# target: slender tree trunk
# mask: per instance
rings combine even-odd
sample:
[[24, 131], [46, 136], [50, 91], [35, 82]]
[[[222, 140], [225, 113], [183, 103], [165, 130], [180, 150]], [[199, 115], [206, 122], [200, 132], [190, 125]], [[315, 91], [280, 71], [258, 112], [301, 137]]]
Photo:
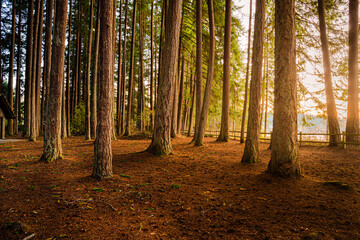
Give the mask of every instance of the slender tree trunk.
[[253, 50], [252, 61], [251, 79], [250, 86], [250, 92], [249, 113], [248, 122], [247, 131], [247, 136], [245, 144], [244, 153], [241, 161], [244, 163], [254, 163], [260, 161], [259, 154], [260, 135], [261, 123], [260, 115], [262, 72], [263, 57], [264, 33], [265, 9], [265, 0], [256, 0], [256, 8], [255, 17]]
[[[15, 39], [16, 31], [15, 33], [16, 19], [16, 0], [13, 0], [12, 17], [12, 32], [11, 39], [10, 58], [10, 67], [9, 72], [8, 91], [8, 100], [11, 110], [13, 110], [13, 84], [14, 66], [15, 46]], [[14, 133], [13, 119], [9, 119], [8, 121], [8, 125], [9, 135], [13, 135]]]
[[211, 95], [211, 90], [213, 79], [214, 72], [215, 52], [215, 32], [214, 15], [213, 0], [208, 0], [209, 27], [210, 33], [209, 59], [208, 70], [203, 103], [199, 125], [198, 134], [195, 140], [195, 146], [199, 146], [203, 145], [203, 140], [205, 135], [205, 131], [207, 120], [207, 116], [208, 114]]
[[157, 104], [156, 109], [154, 131], [152, 141], [147, 151], [157, 155], [166, 155], [172, 153], [172, 148], [170, 132], [171, 132], [171, 126], [173, 95], [173, 89], [177, 75], [177, 67], [179, 42], [179, 38], [181, 19], [182, 0], [170, 0], [167, 13], [165, 31], [165, 39], [163, 51], [163, 64], [160, 75]]
[[128, 99], [127, 114], [126, 122], [125, 131], [124, 135], [127, 136], [131, 135], [131, 117], [132, 101], [133, 95], [134, 69], [134, 61], [135, 41], [135, 32], [136, 18], [137, 0], [134, 0], [133, 12], [132, 27], [132, 34], [131, 51], [130, 64], [129, 83]]
[[250, 9], [249, 22], [248, 41], [247, 61], [246, 75], [245, 86], [244, 100], [243, 109], [242, 119], [241, 126], [241, 130], [240, 143], [244, 143], [245, 142], [244, 138], [245, 134], [245, 124], [247, 112], [248, 92], [249, 72], [250, 68], [251, 42], [251, 36], [252, 16], [252, 0], [250, 0]]
[[[113, 48], [112, 67], [112, 79], [111, 77], [112, 83], [112, 93], [113, 99], [115, 95], [115, 78], [114, 80], [115, 74], [115, 68], [116, 50], [115, 52], [116, 46], [116, 0], [115, 0], [113, 4], [113, 25], [112, 38]], [[111, 125], [112, 129], [111, 127], [112, 140], [116, 140], [116, 136], [115, 119], [115, 112], [114, 108], [115, 104], [115, 101], [114, 100], [110, 103], [112, 103], [112, 109], [111, 107], [112, 112]]]
[[17, 55], [17, 61], [16, 88], [15, 107], [14, 114], [15, 112], [16, 118], [14, 122], [14, 134], [18, 135], [18, 126], [19, 122], [21, 122], [20, 100], [20, 87], [21, 81], [20, 77], [21, 73], [20, 74], [21, 68], [21, 22], [22, 16], [21, 11], [19, 11], [18, 22], [18, 30]]
[[26, 58], [26, 65], [25, 86], [25, 110], [24, 114], [25, 126], [25, 131], [24, 135], [29, 137], [30, 133], [31, 113], [31, 89], [32, 85], [31, 83], [32, 71], [33, 39], [33, 17], [34, 1], [29, 1], [28, 14], [28, 18], [27, 37]]
[[[45, 102], [43, 99], [44, 105], [44, 115], [43, 113], [44, 118], [46, 118], [46, 114], [48, 111], [48, 107], [50, 86], [51, 66], [51, 46], [53, 25], [52, 21], [53, 5], [53, 1], [51, 0], [46, 0], [46, 25], [45, 40], [44, 61], [44, 66], [43, 83], [45, 87]], [[45, 133], [47, 131], [46, 127], [47, 127], [45, 123], [44, 129]], [[44, 133], [44, 142], [46, 142], [46, 136]]]
[[98, 76], [98, 66], [99, 52], [100, 30], [100, 13], [101, 9], [99, 7], [99, 0], [97, 0], [97, 4], [98, 8], [97, 13], [96, 28], [95, 37], [95, 41], [94, 45], [95, 45], [93, 61], [93, 72], [91, 78], [91, 110], [92, 108], [91, 115], [90, 123], [91, 125], [91, 137], [96, 140], [96, 136], [97, 114], [97, 88], [98, 80], [97, 82]]
[[140, 13], [139, 20], [140, 18], [139, 27], [140, 28], [139, 35], [140, 40], [139, 43], [140, 47], [139, 52], [140, 57], [139, 61], [140, 65], [139, 67], [140, 72], [139, 77], [139, 95], [138, 103], [139, 121], [140, 131], [143, 132], [145, 131], [145, 120], [144, 116], [145, 104], [145, 98], [144, 93], [145, 95], [144, 88], [144, 51], [144, 32], [143, 11], [143, 2], [140, 0]]
[[121, 42], [122, 36], [122, 21], [121, 23], [122, 17], [122, 0], [120, 0], [119, 20], [119, 31], [118, 56], [118, 70], [117, 89], [117, 107], [116, 105], [117, 115], [116, 117], [117, 121], [117, 135], [120, 135], [121, 133], [121, 91], [122, 87], [121, 74], [121, 63], [122, 57], [121, 53], [122, 49], [122, 40]]
[[282, 177], [299, 177], [301, 173], [300, 169], [300, 165], [298, 157], [297, 136], [297, 91], [296, 68], [295, 16], [295, 0], [275, 0], [275, 84], [274, 117], [273, 129], [271, 147], [271, 158], [268, 167], [268, 172], [274, 175], [278, 175]]
[[153, 34], [154, 8], [154, 4], [152, 0], [151, 3], [151, 24], [150, 47], [150, 51], [151, 57], [150, 62], [151, 60], [150, 67], [150, 113], [150, 131], [153, 130], [154, 124], [154, 90], [154, 53], [153, 38]]
[[36, 0], [35, 19], [34, 27], [33, 46], [33, 54], [32, 67], [31, 88], [31, 116], [30, 131], [30, 135], [29, 140], [32, 141], [36, 141], [37, 136], [36, 123], [36, 87], [37, 57], [38, 49], [37, 51], [38, 41], [38, 31], [39, 25], [40, 5], [40, 1], [42, 0]]
[[216, 141], [229, 141], [229, 118], [230, 96], [230, 65], [231, 43], [231, 28], [232, 6], [232, 0], [226, 0], [225, 26], [224, 47], [224, 53], [223, 76], [223, 92], [222, 107], [221, 124], [220, 133]]
[[99, 47], [101, 50], [99, 53], [99, 80], [98, 105], [97, 118], [98, 118], [96, 139], [94, 148], [95, 156], [93, 172], [92, 177], [100, 179], [108, 178], [112, 177], [112, 152], [111, 143], [112, 135], [111, 130], [112, 106], [113, 98], [112, 94], [113, 82], [112, 67], [111, 65], [113, 61], [113, 41], [112, 36], [114, 27], [113, 22], [114, 0], [109, 0], [105, 1], [101, 0], [99, 1], [100, 17], [100, 36]]
[[127, 32], [128, 12], [128, 1], [130, 0], [126, 0], [125, 7], [125, 11], [124, 28], [124, 32], [123, 51], [123, 55], [121, 73], [121, 100], [122, 98], [121, 105], [121, 135], [124, 135], [125, 131], [125, 106], [126, 92], [125, 94], [126, 88], [126, 83], [125, 79], [126, 71], [126, 66], [127, 46]]
[[183, 102], [184, 87], [185, 69], [185, 55], [183, 52], [182, 59], [182, 64], [181, 75], [179, 92], [178, 103], [177, 123], [177, 127], [176, 134], [180, 134], [181, 126], [181, 114]]
[[70, 74], [71, 62], [71, 36], [72, 30], [71, 32], [72, 16], [72, 0], [70, 0], [69, 14], [68, 27], [68, 40], [67, 59], [67, 70], [66, 77], [67, 75], [66, 88], [66, 113], [67, 119], [66, 117], [67, 125], [66, 123], [67, 131], [67, 136], [70, 136], [71, 134], [70, 126], [71, 112], [71, 101], [70, 86], [71, 78]]
[[36, 107], [36, 135], [39, 136], [39, 133], [42, 132], [42, 127], [41, 100], [40, 95], [41, 97], [41, 73], [42, 53], [43, 32], [43, 25], [44, 5], [44, 0], [40, 0], [40, 7], [38, 31], [37, 50], [38, 51], [37, 56], [36, 69], [37, 67], [36, 74], [36, 93], [35, 97], [36, 97], [35, 101]]
[[352, 134], [359, 134], [359, 98], [358, 75], [359, 74], [358, 67], [358, 38], [359, 8], [359, 4], [357, 0], [350, 0], [349, 3], [349, 58], [348, 63], [349, 67], [348, 84], [348, 109], [347, 113], [346, 134], [347, 132], [346, 141], [349, 142], [355, 142], [359, 141], [359, 137]]
[[195, 122], [195, 126], [194, 137], [192, 141], [195, 141], [198, 135], [199, 126], [201, 114], [202, 104], [202, 50], [202, 0], [196, 0], [196, 79], [195, 84], [196, 88], [196, 105]]
[[193, 127], [193, 115], [195, 103], [195, 91], [196, 93], [195, 85], [196, 83], [194, 82], [195, 78], [192, 74], [191, 79], [191, 83], [192, 89], [190, 91], [192, 97], [191, 98], [191, 102], [192, 100], [190, 111], [189, 120], [188, 136], [189, 137], [191, 136], [191, 132]]
[[91, 110], [90, 97], [90, 87], [91, 67], [92, 48], [93, 30], [93, 26], [94, 6], [95, 0], [91, 0], [90, 5], [90, 16], [89, 29], [88, 44], [88, 48], [87, 69], [87, 73], [85, 87], [84, 94], [85, 92], [85, 140], [91, 140], [91, 125], [90, 123], [91, 119], [90, 108]]
[[331, 70], [330, 55], [328, 45], [326, 30], [325, 14], [324, 1], [322, 0], [318, 0], [318, 10], [320, 29], [320, 34], [323, 57], [324, 72], [325, 78], [325, 87], [327, 107], [328, 123], [329, 134], [339, 134], [337, 135], [330, 135], [330, 140], [329, 146], [337, 146], [340, 142], [340, 129], [337, 114], [336, 106], [334, 97], [333, 90], [331, 75]]
[[44, 149], [42, 157], [42, 160], [49, 162], [62, 158], [61, 133], [61, 117], [62, 95], [62, 90], [64, 79], [64, 62], [67, 19], [67, 0], [56, 0], [56, 17], [54, 27], [54, 35], [52, 43], [51, 66], [51, 71], [49, 95], [48, 108], [46, 116], [46, 142], [44, 142]]
[[[269, 84], [269, 61], [267, 61], [266, 68], [266, 81], [265, 85], [266, 83], [265, 96], [265, 108], [264, 125], [264, 133], [267, 133], [267, 126], [268, 110], [268, 105], [269, 95], [268, 97], [269, 90], [268, 92]], [[265, 136], [266, 138], [266, 135]]]
[[[75, 70], [73, 76], [73, 82], [72, 86], [73, 94], [73, 100], [72, 104], [71, 113], [72, 117], [74, 117], [75, 109], [79, 101], [80, 96], [79, 95], [80, 90], [79, 88], [80, 84], [78, 83], [82, 80], [79, 77], [79, 73], [81, 70], [81, 56], [80, 58], [81, 52], [81, 43], [80, 26], [78, 26], [76, 32], [77, 30], [76, 37], [76, 49], [75, 66]], [[81, 20], [81, 5], [79, 1], [78, 17], [77, 15], [78, 24]]]
[[182, 11], [181, 21], [179, 41], [179, 47], [178, 52], [179, 50], [178, 57], [178, 70], [174, 90], [173, 96], [174, 94], [173, 105], [173, 111], [171, 129], [171, 137], [175, 139], [178, 133], [177, 130], [179, 122], [178, 121], [178, 110], [179, 96], [179, 92], [180, 70], [181, 70], [180, 66], [181, 62], [182, 42], [182, 33], [183, 19], [183, 15], [184, 11]]

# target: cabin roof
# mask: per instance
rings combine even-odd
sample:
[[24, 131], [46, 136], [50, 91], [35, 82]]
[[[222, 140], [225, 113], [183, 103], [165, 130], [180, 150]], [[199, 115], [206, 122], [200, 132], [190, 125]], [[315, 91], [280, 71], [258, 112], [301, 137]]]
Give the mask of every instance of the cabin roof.
[[0, 107], [4, 114], [6, 119], [15, 119], [16, 117], [11, 108], [7, 100], [3, 94], [0, 94]]

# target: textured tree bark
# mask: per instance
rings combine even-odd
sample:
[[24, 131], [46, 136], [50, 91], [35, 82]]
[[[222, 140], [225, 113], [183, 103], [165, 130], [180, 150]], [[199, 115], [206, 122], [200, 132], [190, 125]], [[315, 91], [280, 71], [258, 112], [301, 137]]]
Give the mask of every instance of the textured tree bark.
[[[46, 25], [45, 40], [44, 61], [44, 66], [43, 83], [45, 87], [45, 95], [44, 93], [45, 98], [43, 99], [44, 105], [44, 116], [46, 119], [46, 114], [48, 111], [48, 102], [50, 88], [51, 58], [51, 48], [52, 34], [53, 26], [52, 26], [53, 1], [51, 0], [46, 0]], [[44, 128], [44, 132], [48, 131], [46, 130], [47, 125], [45, 123]], [[44, 133], [44, 142], [46, 142], [46, 136]]]
[[207, 116], [208, 114], [211, 95], [211, 90], [213, 79], [214, 72], [215, 52], [215, 30], [214, 15], [213, 0], [208, 0], [209, 27], [210, 31], [210, 35], [209, 58], [209, 62], [208, 67], [207, 78], [205, 88], [204, 98], [203, 103], [199, 125], [198, 134], [195, 140], [195, 146], [199, 146], [203, 145], [203, 140], [205, 135], [205, 131], [207, 120]]
[[67, 135], [70, 136], [71, 134], [70, 128], [71, 110], [71, 103], [70, 84], [71, 78], [70, 74], [71, 62], [71, 53], [70, 55], [71, 49], [71, 36], [72, 12], [72, 0], [70, 0], [69, 14], [68, 27], [69, 28], [68, 33], [68, 37], [67, 62], [67, 70], [66, 93], [66, 104], [67, 128]]
[[245, 141], [245, 124], [247, 112], [248, 94], [249, 71], [250, 69], [250, 62], [251, 42], [251, 36], [252, 16], [252, 0], [250, 0], [250, 9], [249, 22], [248, 41], [247, 60], [246, 76], [245, 87], [244, 99], [243, 110], [241, 126], [241, 130], [240, 143], [244, 143]]
[[37, 67], [36, 74], [36, 93], [35, 97], [36, 111], [36, 135], [39, 136], [39, 133], [42, 132], [42, 126], [41, 101], [40, 97], [41, 95], [41, 73], [42, 53], [43, 32], [43, 25], [44, 5], [44, 0], [40, 0], [40, 7], [38, 31], [37, 50], [38, 51], [37, 56], [36, 69]]
[[331, 75], [331, 67], [330, 56], [327, 37], [326, 28], [325, 15], [324, 0], [318, 0], [318, 11], [320, 30], [321, 45], [322, 49], [325, 80], [325, 87], [327, 107], [328, 123], [329, 134], [339, 134], [337, 135], [330, 135], [329, 146], [336, 146], [340, 143], [341, 139], [340, 134], [340, 130], [337, 113], [333, 90]]
[[111, 142], [112, 132], [111, 134], [112, 103], [113, 99], [112, 94], [112, 82], [113, 75], [111, 63], [113, 62], [113, 40], [112, 38], [114, 25], [113, 22], [114, 0], [108, 0], [106, 1], [100, 0], [100, 25], [101, 23], [100, 32], [100, 36], [99, 47], [101, 50], [99, 54], [99, 62], [98, 107], [97, 116], [98, 120], [97, 127], [97, 135], [94, 148], [95, 156], [94, 166], [93, 170], [92, 177], [100, 179], [108, 178], [112, 177], [112, 153]]
[[128, 100], [127, 111], [127, 115], [126, 122], [125, 131], [124, 135], [127, 136], [131, 135], [131, 114], [133, 93], [134, 71], [134, 61], [135, 41], [135, 35], [136, 18], [137, 0], [134, 0], [133, 12], [132, 29], [131, 53], [130, 60], [130, 64], [129, 83]]
[[31, 105], [30, 134], [29, 141], [36, 141], [37, 136], [36, 123], [36, 78], [37, 66], [36, 68], [37, 62], [37, 57], [38, 49], [37, 51], [38, 41], [38, 35], [40, 7], [40, 0], [36, 0], [35, 19], [34, 27], [33, 44], [33, 58], [32, 63], [31, 84]]
[[152, 141], [147, 151], [157, 155], [164, 155], [171, 154], [173, 150], [172, 148], [170, 132], [172, 114], [173, 90], [177, 74], [177, 68], [179, 41], [180, 26], [181, 18], [182, 0], [170, 0], [167, 12], [165, 27], [165, 40], [162, 53], [163, 55], [163, 64], [160, 75], [158, 92], [155, 119], [154, 131]]
[[91, 68], [92, 48], [93, 30], [93, 26], [94, 6], [95, 0], [91, 0], [90, 5], [90, 18], [89, 27], [88, 46], [87, 69], [85, 87], [84, 94], [85, 92], [85, 140], [91, 140], [91, 122], [90, 124], [91, 119], [90, 108], [91, 110], [90, 95], [90, 86]]
[[196, 103], [195, 120], [195, 124], [194, 137], [192, 141], [196, 141], [195, 140], [198, 134], [202, 105], [202, 51], [202, 0], [197, 0], [196, 3], [196, 74], [196, 79], [195, 84], [196, 88]]
[[44, 150], [41, 159], [45, 161], [50, 162], [62, 158], [61, 133], [61, 117], [62, 95], [62, 90], [64, 78], [64, 60], [67, 19], [67, 6], [68, 2], [63, 0], [56, 0], [56, 9], [55, 7], [56, 17], [54, 27], [54, 34], [52, 44], [51, 65], [50, 86], [49, 93], [48, 110], [46, 116], [46, 140], [44, 143]]
[[29, 1], [28, 14], [27, 40], [26, 53], [26, 63], [25, 84], [25, 107], [24, 111], [25, 129], [24, 135], [28, 137], [30, 133], [31, 111], [31, 86], [32, 66], [33, 44], [33, 17], [34, 1]]
[[[9, 79], [8, 84], [8, 101], [11, 109], [13, 110], [13, 84], [14, 66], [15, 46], [15, 36], [16, 16], [16, 0], [13, 0], [12, 17], [12, 28], [11, 33], [12, 31], [11, 38], [10, 57]], [[8, 122], [8, 126], [9, 134], [13, 136], [14, 132], [13, 119], [9, 119]]]
[[125, 103], [126, 95], [125, 97], [126, 85], [125, 77], [126, 73], [126, 67], [127, 47], [127, 32], [128, 12], [128, 1], [130, 0], [126, 0], [125, 7], [124, 32], [123, 51], [123, 55], [121, 73], [121, 100], [122, 98], [121, 105], [121, 131], [120, 135], [123, 135], [125, 132], [125, 114], [126, 110]]
[[254, 36], [252, 62], [250, 89], [249, 114], [248, 122], [247, 131], [247, 136], [245, 144], [244, 153], [241, 161], [244, 163], [254, 163], [260, 161], [259, 156], [260, 130], [261, 126], [260, 115], [261, 93], [262, 73], [263, 54], [264, 34], [265, 10], [265, 0], [256, 0], [255, 22], [254, 29]]
[[22, 11], [19, 11], [18, 24], [18, 36], [17, 47], [18, 51], [17, 56], [17, 65], [16, 84], [16, 91], [15, 104], [15, 108], [14, 112], [16, 116], [16, 118], [14, 122], [14, 134], [17, 135], [18, 133], [18, 125], [21, 120], [20, 101], [21, 96], [20, 89], [21, 81], [20, 77], [21, 75], [20, 71], [21, 67], [21, 27], [22, 14]]
[[300, 169], [300, 165], [298, 157], [297, 134], [297, 90], [296, 67], [296, 54], [295, 31], [295, 0], [275, 0], [275, 83], [274, 118], [271, 148], [271, 158], [268, 167], [269, 173], [283, 177], [299, 177], [301, 173]]
[[122, 40], [121, 42], [122, 36], [122, 22], [121, 24], [122, 16], [122, 0], [120, 0], [119, 19], [119, 31], [118, 56], [118, 70], [117, 89], [117, 103], [116, 108], [117, 112], [116, 116], [117, 124], [117, 135], [120, 135], [121, 133], [121, 91], [122, 87], [121, 74], [121, 67], [122, 53], [121, 55], [122, 47]]
[[96, 26], [95, 37], [95, 41], [94, 45], [95, 47], [94, 52], [93, 63], [93, 73], [91, 77], [91, 117], [90, 121], [91, 127], [91, 137], [96, 140], [96, 136], [97, 114], [97, 93], [98, 71], [98, 66], [99, 52], [100, 30], [100, 13], [101, 9], [99, 7], [99, 0], [97, 0], [97, 7], [98, 5], [97, 14]]
[[223, 92], [222, 107], [221, 124], [220, 133], [216, 141], [229, 141], [229, 117], [230, 95], [230, 65], [231, 43], [231, 28], [232, 6], [232, 0], [228, 0], [226, 1], [225, 24], [224, 49], [224, 53], [223, 76]]
[[359, 137], [352, 134], [359, 134], [359, 98], [358, 73], [359, 75], [358, 68], [358, 26], [359, 18], [358, 14], [359, 8], [359, 4], [357, 0], [350, 0], [349, 3], [349, 58], [348, 63], [349, 67], [348, 84], [348, 109], [347, 113], [346, 134], [347, 132], [346, 141], [349, 142], [355, 142], [359, 141]]

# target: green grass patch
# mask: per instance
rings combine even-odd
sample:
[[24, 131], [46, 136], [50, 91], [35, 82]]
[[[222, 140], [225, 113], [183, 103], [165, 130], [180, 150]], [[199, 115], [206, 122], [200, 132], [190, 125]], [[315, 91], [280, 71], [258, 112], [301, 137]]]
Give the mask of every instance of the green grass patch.
[[171, 187], [175, 189], [178, 189], [182, 186], [179, 184], [172, 184]]

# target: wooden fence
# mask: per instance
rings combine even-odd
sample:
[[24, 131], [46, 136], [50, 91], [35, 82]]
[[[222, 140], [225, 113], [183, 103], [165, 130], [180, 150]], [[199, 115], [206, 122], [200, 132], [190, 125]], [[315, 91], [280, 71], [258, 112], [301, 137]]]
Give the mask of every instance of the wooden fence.
[[[360, 145], [360, 142], [346, 142], [346, 136], [356, 136], [360, 137], [360, 134], [348, 134], [344, 132], [340, 134], [317, 133], [305, 133], [299, 132], [298, 135], [298, 140], [300, 147], [304, 144], [309, 144], [307, 145], [316, 144], [329, 144], [329, 137], [332, 135], [339, 135], [341, 139], [340, 145], [344, 148], [346, 148], [346, 145]], [[235, 140], [240, 140], [241, 132], [242, 131], [233, 130], [229, 130], [229, 138]], [[271, 138], [271, 133], [261, 132], [260, 135], [260, 140], [266, 142], [270, 142]], [[217, 137], [221, 131], [217, 130], [206, 130], [205, 135], [205, 136], [210, 137]], [[322, 141], [309, 138], [310, 136], [313, 137], [319, 136], [323, 136], [327, 139], [323, 141]], [[181, 132], [186, 136], [187, 132]], [[245, 139], [246, 137], [246, 131], [245, 133]]]

